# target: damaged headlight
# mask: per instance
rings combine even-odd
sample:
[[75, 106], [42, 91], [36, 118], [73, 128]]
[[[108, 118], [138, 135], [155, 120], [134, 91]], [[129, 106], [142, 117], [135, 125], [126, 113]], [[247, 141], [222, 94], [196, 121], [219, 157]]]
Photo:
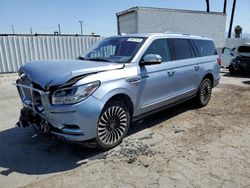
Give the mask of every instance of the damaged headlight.
[[95, 81], [90, 83], [78, 86], [73, 86], [70, 88], [66, 88], [57, 90], [53, 93], [52, 98], [52, 104], [56, 105], [65, 104], [73, 104], [82, 101], [88, 97], [94, 92], [95, 92], [100, 85], [100, 83], [99, 81]]

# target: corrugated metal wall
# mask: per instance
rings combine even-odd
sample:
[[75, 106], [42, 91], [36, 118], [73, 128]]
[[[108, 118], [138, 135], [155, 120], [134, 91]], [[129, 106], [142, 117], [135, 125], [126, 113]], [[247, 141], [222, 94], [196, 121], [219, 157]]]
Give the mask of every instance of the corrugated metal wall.
[[9, 72], [14, 72], [18, 71], [19, 67], [30, 61], [37, 60], [42, 60], [65, 59], [72, 59], [77, 57], [89, 48], [98, 41], [99, 41], [104, 37], [84, 36], [75, 36], [77, 37], [71, 36], [0, 36], [0, 73]]

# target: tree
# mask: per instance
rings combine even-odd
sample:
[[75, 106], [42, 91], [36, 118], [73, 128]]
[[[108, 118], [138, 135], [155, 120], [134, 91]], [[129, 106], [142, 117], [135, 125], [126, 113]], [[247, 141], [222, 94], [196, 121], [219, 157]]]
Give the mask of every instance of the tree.
[[242, 31], [243, 30], [241, 26], [237, 25], [234, 29], [235, 33], [235, 38], [240, 38]]

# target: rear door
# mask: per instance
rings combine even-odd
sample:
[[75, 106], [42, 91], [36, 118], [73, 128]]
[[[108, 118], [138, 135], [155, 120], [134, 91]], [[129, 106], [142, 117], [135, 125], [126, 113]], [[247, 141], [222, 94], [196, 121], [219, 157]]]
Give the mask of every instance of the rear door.
[[189, 40], [190, 39], [180, 38], [170, 38], [172, 39], [168, 39], [170, 44], [171, 44], [171, 48], [173, 59], [174, 68], [176, 76], [175, 91], [174, 99], [172, 100], [176, 101], [193, 95], [196, 93], [199, 80], [199, 73], [198, 75], [199, 69], [199, 62], [196, 57], [195, 51], [192, 46], [192, 45]]

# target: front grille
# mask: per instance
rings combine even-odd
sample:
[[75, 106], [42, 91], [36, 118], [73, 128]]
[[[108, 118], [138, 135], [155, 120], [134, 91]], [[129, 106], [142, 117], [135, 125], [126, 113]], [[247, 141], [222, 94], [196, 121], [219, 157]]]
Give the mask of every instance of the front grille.
[[21, 77], [23, 78], [18, 79], [16, 83], [17, 88], [19, 92], [22, 102], [31, 107], [35, 110], [38, 110], [34, 108], [36, 108], [40, 107], [41, 109], [42, 103], [41, 98], [41, 94], [43, 91], [36, 88], [35, 89], [31, 81], [25, 77]]

